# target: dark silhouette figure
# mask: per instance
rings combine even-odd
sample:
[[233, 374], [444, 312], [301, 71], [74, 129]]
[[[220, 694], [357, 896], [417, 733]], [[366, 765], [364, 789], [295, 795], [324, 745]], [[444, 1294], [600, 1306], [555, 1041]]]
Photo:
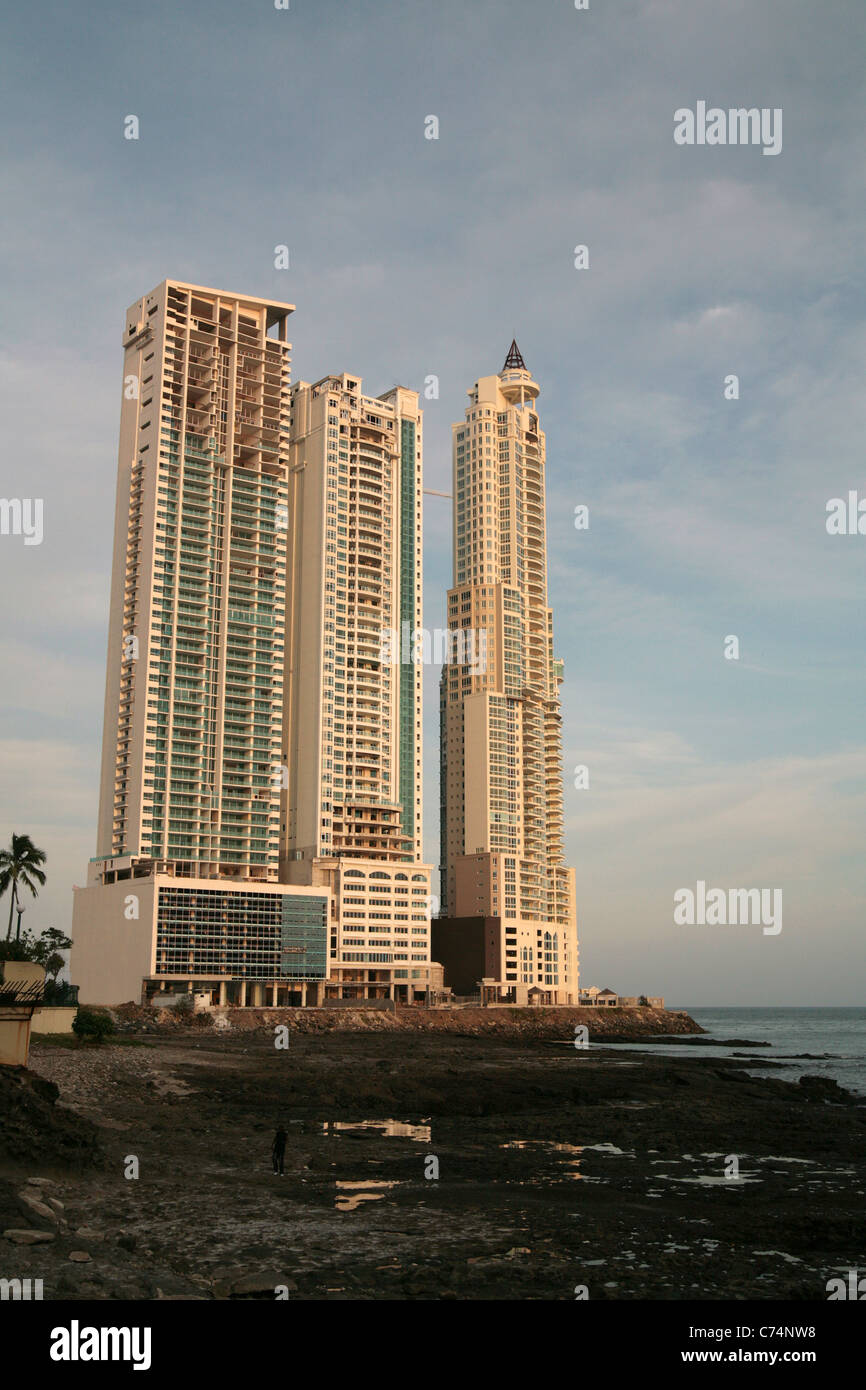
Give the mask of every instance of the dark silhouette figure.
[[284, 1160], [287, 1137], [287, 1132], [281, 1127], [277, 1130], [272, 1147], [273, 1169], [275, 1175], [284, 1176]]

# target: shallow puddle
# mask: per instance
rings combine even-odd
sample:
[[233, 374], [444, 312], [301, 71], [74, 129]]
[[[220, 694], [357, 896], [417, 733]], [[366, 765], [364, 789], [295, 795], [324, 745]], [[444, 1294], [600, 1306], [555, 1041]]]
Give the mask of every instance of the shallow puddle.
[[354, 1211], [364, 1203], [383, 1199], [389, 1190], [397, 1185], [396, 1181], [378, 1180], [364, 1180], [358, 1181], [336, 1180], [337, 1192], [335, 1202], [336, 1209], [342, 1211]]
[[320, 1125], [321, 1132], [326, 1135], [334, 1135], [342, 1132], [363, 1131], [376, 1131], [384, 1137], [406, 1138], [417, 1142], [430, 1143], [432, 1135], [430, 1122], [411, 1123], [390, 1119], [373, 1119], [354, 1122], [327, 1121]]
[[[623, 1151], [607, 1144], [583, 1146], [539, 1139], [509, 1141], [498, 1145], [502, 1149], [518, 1149], [523, 1150], [540, 1149], [546, 1154], [554, 1155], [558, 1165], [565, 1170], [563, 1176], [591, 1183], [604, 1183], [608, 1180], [597, 1176], [591, 1176], [580, 1171], [581, 1157], [584, 1152], [596, 1151], [609, 1155], [622, 1155]], [[547, 1178], [539, 1177], [533, 1181], [551, 1181]]]

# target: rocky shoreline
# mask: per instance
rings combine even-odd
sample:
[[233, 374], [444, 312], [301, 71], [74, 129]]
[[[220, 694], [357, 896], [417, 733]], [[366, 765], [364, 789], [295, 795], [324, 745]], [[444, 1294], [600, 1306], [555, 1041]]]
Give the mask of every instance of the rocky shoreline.
[[399, 1007], [394, 1010], [345, 1007], [313, 1009], [287, 1008], [279, 1009], [217, 1008], [192, 1016], [169, 1009], [152, 1009], [129, 1003], [108, 1011], [121, 1032], [145, 1035], [166, 1030], [191, 1029], [256, 1033], [283, 1024], [302, 1035], [336, 1032], [425, 1032], [470, 1036], [500, 1035], [513, 1037], [562, 1039], [573, 1035], [575, 1026], [586, 1025], [592, 1042], [637, 1042], [705, 1032], [686, 1012], [645, 1007], [628, 1008], [578, 1007], [521, 1008], [506, 1006], [489, 1008], [471, 1007], [449, 1008]]
[[[292, 1299], [572, 1299], [581, 1285], [592, 1299], [824, 1299], [827, 1278], [865, 1264], [866, 1106], [826, 1079], [752, 1078], [735, 1057], [709, 1058], [687, 1048], [673, 1058], [564, 1046], [584, 1009], [553, 1021], [462, 1018], [447, 1026], [393, 1026], [365, 1023], [291, 1027], [287, 1048], [275, 1047], [275, 1015], [250, 1028], [165, 1025], [127, 1035], [124, 1046], [64, 1047], [43, 1038], [33, 1046], [30, 1071], [3, 1076], [0, 1094], [0, 1277], [43, 1278], [45, 1299], [269, 1298], [279, 1286]], [[281, 1122], [289, 1131], [284, 1179], [271, 1173], [270, 1139]], [[683, 1014], [681, 1032], [699, 1032]]]

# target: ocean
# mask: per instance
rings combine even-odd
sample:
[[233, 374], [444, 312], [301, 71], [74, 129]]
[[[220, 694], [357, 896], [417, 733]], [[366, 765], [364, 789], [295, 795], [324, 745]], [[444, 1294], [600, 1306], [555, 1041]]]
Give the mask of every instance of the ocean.
[[[710, 1036], [722, 1039], [738, 1038], [771, 1043], [770, 1047], [759, 1049], [770, 1061], [808, 1052], [813, 1059], [784, 1061], [784, 1069], [766, 1068], [754, 1064], [742, 1066], [749, 1073], [796, 1081], [803, 1073], [831, 1078], [854, 1093], [866, 1096], [866, 1007], [791, 1008], [727, 1007], [706, 1008], [681, 1005]], [[660, 1043], [656, 1044], [622, 1044], [617, 1046], [657, 1054], [731, 1057], [738, 1052], [749, 1052], [748, 1048], [721, 1048]]]

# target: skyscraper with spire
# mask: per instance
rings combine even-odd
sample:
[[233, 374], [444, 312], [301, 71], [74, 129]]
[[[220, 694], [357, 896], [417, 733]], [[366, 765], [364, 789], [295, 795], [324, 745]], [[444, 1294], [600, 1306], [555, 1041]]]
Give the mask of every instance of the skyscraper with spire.
[[484, 651], [484, 662], [452, 660], [443, 667], [441, 682], [441, 917], [434, 925], [433, 950], [457, 993], [474, 992], [481, 981], [485, 1001], [578, 1003], [578, 957], [574, 873], [564, 862], [560, 687], [564, 664], [554, 657], [552, 609], [548, 606], [545, 501], [545, 440], [535, 405], [540, 391], [513, 340], [500, 374], [480, 378], [470, 391], [464, 422], [453, 425], [453, 585], [448, 594], [448, 628], [464, 638], [453, 643], [457, 656]]

